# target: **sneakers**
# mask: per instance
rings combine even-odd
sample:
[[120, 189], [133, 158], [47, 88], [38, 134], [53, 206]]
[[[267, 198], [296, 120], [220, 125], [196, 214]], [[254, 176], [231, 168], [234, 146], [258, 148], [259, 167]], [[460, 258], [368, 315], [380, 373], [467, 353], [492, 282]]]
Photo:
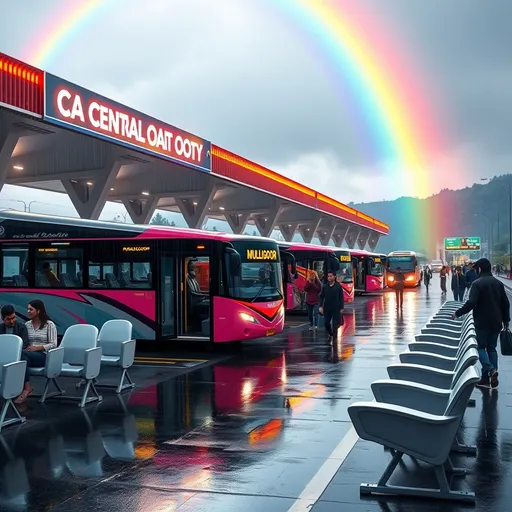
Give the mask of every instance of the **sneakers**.
[[489, 389], [490, 388], [490, 384], [488, 379], [483, 377], [476, 383], [476, 387]]
[[497, 370], [493, 370], [490, 375], [490, 384], [493, 389], [497, 388], [499, 384], [498, 377], [498, 372]]
[[490, 388], [494, 389], [498, 388], [499, 383], [498, 378], [498, 371], [494, 370], [490, 373], [490, 378], [482, 377], [478, 383], [476, 385], [477, 387], [482, 388], [490, 389]]

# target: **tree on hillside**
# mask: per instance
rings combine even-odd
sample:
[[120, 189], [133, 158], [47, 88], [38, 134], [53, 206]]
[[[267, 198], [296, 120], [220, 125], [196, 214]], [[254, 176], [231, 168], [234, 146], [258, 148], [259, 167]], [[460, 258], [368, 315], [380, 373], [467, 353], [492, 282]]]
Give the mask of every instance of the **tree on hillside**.
[[154, 225], [167, 226], [175, 226], [175, 222], [173, 221], [170, 222], [169, 220], [158, 212], [153, 217], [150, 222], [150, 224]]

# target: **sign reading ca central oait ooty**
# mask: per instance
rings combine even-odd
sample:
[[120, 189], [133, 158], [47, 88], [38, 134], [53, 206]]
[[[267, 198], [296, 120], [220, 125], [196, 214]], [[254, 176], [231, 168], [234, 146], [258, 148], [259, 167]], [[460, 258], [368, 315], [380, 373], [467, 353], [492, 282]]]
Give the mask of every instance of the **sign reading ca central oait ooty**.
[[208, 141], [132, 109], [50, 74], [46, 73], [45, 80], [45, 120], [90, 134], [179, 163], [211, 173], [211, 143]]

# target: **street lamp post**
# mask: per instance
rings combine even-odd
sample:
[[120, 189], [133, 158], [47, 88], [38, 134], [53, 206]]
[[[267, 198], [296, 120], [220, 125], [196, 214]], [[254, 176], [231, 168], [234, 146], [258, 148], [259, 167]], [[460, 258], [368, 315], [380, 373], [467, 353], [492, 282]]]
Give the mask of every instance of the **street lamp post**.
[[487, 217], [481, 214], [474, 214], [475, 217], [479, 217], [483, 219], [486, 223], [486, 227], [485, 232], [488, 249], [487, 254], [488, 252], [488, 257], [492, 262], [492, 258], [493, 250], [492, 251], [493, 244], [493, 230], [492, 221]]
[[[39, 201], [31, 201], [28, 203], [22, 200], [8, 199], [4, 199], [5, 201], [18, 202], [24, 205], [24, 212], [26, 212], [30, 213], [31, 210], [30, 209], [32, 204], [37, 203], [39, 203]], [[46, 203], [41, 203], [44, 204]]]

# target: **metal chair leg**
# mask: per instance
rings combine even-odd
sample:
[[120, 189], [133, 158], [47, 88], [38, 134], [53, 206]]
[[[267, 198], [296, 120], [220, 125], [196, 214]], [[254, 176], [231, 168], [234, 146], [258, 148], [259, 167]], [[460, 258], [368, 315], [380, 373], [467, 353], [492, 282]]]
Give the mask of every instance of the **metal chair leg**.
[[[51, 378], [46, 380], [46, 382], [44, 390], [39, 401], [39, 403], [45, 403], [45, 399], [65, 395], [65, 391], [61, 388], [56, 378]], [[50, 393], [48, 393], [50, 385], [53, 381], [53, 383], [57, 391]]]
[[[27, 419], [21, 415], [12, 400], [13, 399], [6, 399], [3, 405], [0, 415], [0, 433], [4, 427], [17, 423], [24, 423]], [[5, 418], [9, 407], [12, 407], [17, 417], [6, 420]]]

